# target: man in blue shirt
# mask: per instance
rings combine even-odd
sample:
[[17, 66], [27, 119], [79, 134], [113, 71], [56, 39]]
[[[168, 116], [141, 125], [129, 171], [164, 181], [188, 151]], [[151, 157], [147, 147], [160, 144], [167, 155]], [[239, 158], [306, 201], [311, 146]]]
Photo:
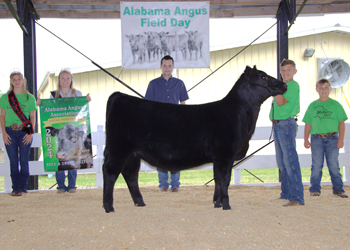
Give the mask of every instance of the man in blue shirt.
[[[150, 81], [146, 92], [145, 99], [161, 102], [167, 103], [178, 104], [185, 104], [185, 101], [189, 99], [186, 88], [182, 80], [172, 77], [172, 72], [174, 68], [174, 61], [172, 57], [167, 55], [161, 59], [161, 63], [160, 67], [162, 71], [162, 75], [160, 77]], [[161, 192], [167, 191], [169, 187], [168, 178], [169, 180], [168, 171], [157, 169], [158, 173], [159, 183], [159, 187]], [[170, 184], [172, 192], [179, 192], [180, 180], [180, 172], [171, 172], [170, 178], [171, 180]]]

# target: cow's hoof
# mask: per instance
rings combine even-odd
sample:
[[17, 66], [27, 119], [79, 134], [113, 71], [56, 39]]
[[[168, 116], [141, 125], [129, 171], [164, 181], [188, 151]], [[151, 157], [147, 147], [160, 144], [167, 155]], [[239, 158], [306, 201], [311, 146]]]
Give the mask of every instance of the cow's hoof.
[[109, 207], [103, 206], [105, 210], [106, 213], [115, 212], [114, 208], [113, 207]]
[[220, 205], [222, 204], [218, 202], [214, 202], [214, 208], [221, 208], [222, 206]]
[[231, 210], [231, 208], [228, 204], [228, 206], [223, 206], [223, 210]]
[[134, 205], [138, 207], [143, 207], [147, 205], [144, 203], [140, 203], [142, 204], [135, 203]]

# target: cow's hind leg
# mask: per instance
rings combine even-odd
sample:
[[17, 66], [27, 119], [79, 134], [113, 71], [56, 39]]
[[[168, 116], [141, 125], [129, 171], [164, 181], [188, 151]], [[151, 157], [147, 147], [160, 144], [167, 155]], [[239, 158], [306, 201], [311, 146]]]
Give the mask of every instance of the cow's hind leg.
[[118, 177], [125, 165], [127, 160], [127, 158], [120, 156], [118, 157], [115, 153], [114, 151], [112, 154], [108, 151], [106, 146], [104, 153], [104, 158], [105, 156], [103, 167], [103, 182], [104, 180], [103, 189], [103, 206], [105, 210], [107, 213], [112, 212], [114, 212], [113, 203], [113, 196], [114, 186], [116, 181]]
[[114, 172], [110, 173], [107, 169], [109, 168], [107, 167], [106, 167], [108, 163], [106, 161], [103, 165], [103, 206], [105, 210], [107, 213], [112, 212], [114, 212], [113, 203], [113, 196], [114, 186], [119, 174], [113, 173]]
[[228, 188], [230, 183], [231, 177], [231, 168], [232, 164], [215, 164], [214, 162], [214, 173], [216, 177], [215, 181], [214, 202], [214, 207], [217, 208], [222, 206], [224, 210], [228, 210], [232, 208], [229, 204]]
[[133, 154], [129, 159], [125, 167], [122, 172], [122, 174], [125, 180], [128, 187], [130, 193], [134, 202], [135, 206], [144, 206], [146, 205], [143, 200], [140, 190], [139, 191], [138, 179], [140, 167], [140, 159], [137, 155]]

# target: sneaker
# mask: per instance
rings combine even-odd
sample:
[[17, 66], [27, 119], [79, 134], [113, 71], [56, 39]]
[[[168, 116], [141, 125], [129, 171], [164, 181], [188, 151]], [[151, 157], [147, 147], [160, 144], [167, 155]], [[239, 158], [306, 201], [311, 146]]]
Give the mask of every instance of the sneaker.
[[173, 187], [172, 192], [179, 192], [179, 188], [174, 188]]
[[61, 189], [58, 189], [57, 192], [57, 194], [61, 194], [65, 193], [65, 190]]
[[336, 194], [336, 195], [342, 198], [348, 198], [348, 196], [344, 193], [340, 193]]
[[17, 196], [23, 196], [27, 194], [27, 193], [23, 191], [19, 191], [21, 192], [18, 192]]
[[18, 196], [18, 193], [20, 192], [14, 191], [9, 195], [14, 196]]
[[316, 191], [317, 192], [310, 192], [310, 196], [320, 196], [320, 192]]
[[76, 189], [71, 189], [67, 192], [70, 193], [76, 193]]
[[160, 187], [160, 192], [166, 192], [167, 190], [167, 188], [166, 187], [162, 187], [161, 189]]

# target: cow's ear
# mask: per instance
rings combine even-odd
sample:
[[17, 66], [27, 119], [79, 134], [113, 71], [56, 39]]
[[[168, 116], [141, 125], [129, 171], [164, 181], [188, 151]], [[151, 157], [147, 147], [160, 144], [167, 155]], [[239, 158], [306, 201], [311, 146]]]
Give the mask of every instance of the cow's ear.
[[258, 71], [255, 65], [254, 66], [250, 73], [252, 75], [250, 76], [258, 77], [259, 73], [258, 75]]
[[258, 74], [258, 71], [255, 64], [252, 70], [254, 74]]

